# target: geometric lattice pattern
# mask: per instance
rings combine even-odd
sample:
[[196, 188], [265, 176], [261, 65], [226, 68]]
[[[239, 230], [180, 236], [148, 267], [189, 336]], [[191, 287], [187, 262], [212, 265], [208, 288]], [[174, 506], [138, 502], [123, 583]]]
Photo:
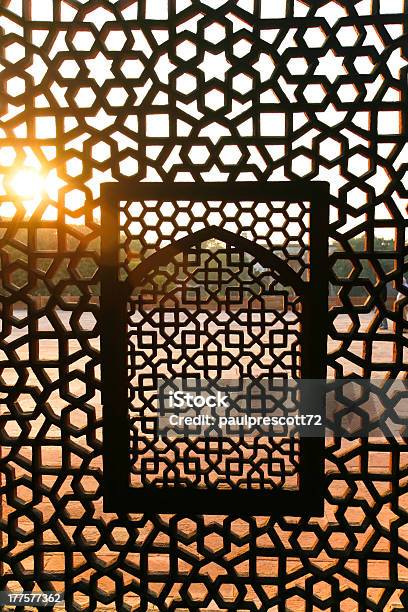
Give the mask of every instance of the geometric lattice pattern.
[[[329, 376], [408, 376], [407, 292], [402, 283], [407, 270], [406, 205], [408, 199], [406, 6], [402, 0], [256, 0], [179, 0], [172, 2], [161, 0], [3, 0], [0, 9], [0, 213], [1, 311], [0, 354], [2, 537], [3, 558], [1, 586], [66, 590], [67, 610], [93, 610], [112, 601], [117, 610], [147, 610], [149, 603], [161, 611], [206, 608], [241, 610], [387, 610], [408, 586], [407, 440], [327, 440], [325, 517], [312, 519], [233, 516], [175, 515], [108, 514], [102, 512], [101, 418], [99, 352], [100, 183], [132, 176], [150, 181], [274, 181], [306, 179], [331, 183], [330, 272], [332, 298], [327, 363]], [[380, 331], [382, 318], [388, 317], [388, 331]]]
[[[208, 441], [190, 439], [188, 443], [162, 439], [156, 433], [158, 408], [157, 377], [194, 376], [204, 379], [259, 380], [275, 376], [300, 378], [302, 301], [295, 289], [283, 286], [279, 272], [262, 266], [255, 257], [214, 237], [201, 243], [198, 234], [196, 243], [186, 251], [170, 256], [166, 263], [154, 268], [131, 290], [128, 318], [128, 384], [132, 426], [131, 443], [133, 459], [130, 483], [134, 486], [187, 486], [228, 489], [234, 488], [265, 489], [298, 485], [296, 468], [299, 460], [296, 441], [282, 438], [269, 441], [267, 436], [245, 441], [234, 439]], [[307, 281], [309, 265], [309, 202], [231, 202], [219, 201], [199, 202], [160, 202], [156, 201], [124, 203], [121, 209], [122, 245], [122, 268], [129, 272], [146, 259], [145, 255], [209, 226], [220, 227], [239, 234], [269, 249]]]
[[177, 373], [211, 379], [222, 377], [236, 381], [242, 371], [253, 381], [274, 373], [296, 375], [300, 353], [298, 338], [300, 313], [274, 308], [263, 296], [277, 284], [268, 270], [259, 270], [253, 257], [244, 259], [239, 251], [218, 241], [203, 248], [199, 245], [187, 253], [170, 260], [169, 265], [150, 273], [143, 287], [136, 289], [129, 316], [129, 385], [134, 436], [133, 443], [135, 486], [142, 483], [168, 487], [177, 482], [191, 486], [268, 488], [283, 485], [294, 472], [294, 450], [288, 440], [279, 442], [271, 449], [266, 436], [242, 443], [241, 439], [209, 442], [201, 439], [184, 444], [170, 439], [166, 442], [153, 433], [157, 414], [157, 375], [170, 378]]

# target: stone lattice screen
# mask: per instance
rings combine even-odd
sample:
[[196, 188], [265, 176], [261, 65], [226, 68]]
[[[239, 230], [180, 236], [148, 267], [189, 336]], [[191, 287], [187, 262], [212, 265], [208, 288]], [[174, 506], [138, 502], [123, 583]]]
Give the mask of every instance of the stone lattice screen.
[[[331, 290], [338, 295], [330, 313], [328, 376], [406, 377], [408, 366], [407, 322], [403, 322], [407, 293], [401, 284], [406, 269], [406, 205], [408, 201], [407, 107], [407, 6], [402, 0], [3, 0], [0, 8], [0, 189], [2, 327], [0, 351], [3, 494], [0, 522], [3, 550], [2, 583], [12, 587], [65, 590], [68, 611], [115, 602], [116, 609], [384, 610], [408, 588], [408, 448], [404, 440], [327, 441], [325, 518], [118, 515], [102, 513], [101, 476], [102, 422], [99, 365], [100, 184], [131, 176], [149, 181], [224, 181], [328, 180], [331, 187]], [[389, 317], [388, 332], [379, 332], [381, 319]]]

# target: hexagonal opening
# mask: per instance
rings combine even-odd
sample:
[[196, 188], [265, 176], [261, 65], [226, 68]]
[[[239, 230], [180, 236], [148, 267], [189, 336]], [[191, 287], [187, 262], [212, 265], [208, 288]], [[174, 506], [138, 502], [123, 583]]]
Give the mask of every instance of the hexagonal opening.
[[360, 154], [356, 154], [349, 158], [348, 163], [348, 171], [357, 176], [361, 176], [365, 174], [369, 170], [370, 166], [370, 160], [366, 157]]
[[90, 51], [94, 43], [94, 38], [93, 34], [89, 31], [80, 31], [75, 33], [72, 40], [73, 45], [77, 51]]
[[192, 146], [188, 154], [189, 157], [193, 164], [202, 164], [206, 162], [209, 156], [209, 152], [206, 146], [200, 146], [196, 145], [198, 146]]
[[143, 63], [138, 59], [128, 59], [123, 62], [121, 67], [121, 71], [127, 79], [136, 79], [140, 77], [143, 71], [144, 67]]
[[194, 91], [197, 87], [197, 79], [193, 76], [189, 74], [184, 74], [176, 78], [176, 90], [186, 95]]
[[85, 87], [80, 89], [76, 95], [74, 96], [74, 100], [76, 104], [79, 108], [86, 108], [92, 106], [96, 98], [94, 91], [89, 87]]
[[214, 44], [221, 42], [225, 38], [226, 34], [225, 27], [218, 23], [214, 23], [209, 26], [205, 28], [204, 33], [206, 40]]
[[13, 42], [5, 47], [5, 58], [10, 62], [15, 63], [19, 61], [25, 57], [25, 50], [24, 46], [17, 42]]
[[126, 43], [126, 34], [122, 31], [117, 31], [115, 30], [110, 32], [107, 36], [105, 40], [105, 45], [108, 51], [121, 51]]
[[92, 147], [92, 158], [97, 161], [101, 162], [105, 161], [110, 158], [111, 154], [111, 148], [107, 143], [103, 142], [100, 142], [93, 146]]
[[197, 51], [196, 47], [192, 42], [188, 41], [182, 41], [184, 42], [178, 44], [176, 48], [176, 52], [178, 56], [182, 59], [186, 61], [192, 58], [196, 55]]
[[25, 81], [21, 78], [16, 76], [7, 80], [6, 84], [6, 88], [7, 94], [13, 97], [17, 97], [25, 92]]
[[243, 94], [247, 93], [252, 90], [253, 86], [253, 79], [245, 74], [240, 74], [235, 76], [232, 80], [233, 89]]

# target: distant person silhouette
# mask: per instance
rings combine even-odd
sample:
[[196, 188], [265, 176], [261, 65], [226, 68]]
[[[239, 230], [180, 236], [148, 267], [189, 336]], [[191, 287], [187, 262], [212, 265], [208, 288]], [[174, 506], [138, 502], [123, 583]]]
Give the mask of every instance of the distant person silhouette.
[[[407, 296], [400, 291], [399, 291], [396, 298], [396, 304], [395, 309], [397, 310], [399, 305], [399, 301], [400, 301], [406, 298]], [[408, 305], [405, 305], [402, 310], [402, 315], [403, 319], [408, 320], [407, 313], [408, 309]], [[403, 280], [402, 284], [404, 288], [408, 291], [408, 275], [403, 276]], [[403, 333], [407, 333], [406, 329]]]
[[[387, 287], [385, 284], [382, 290], [381, 289], [380, 297], [381, 301], [382, 301], [385, 308], [387, 307], [387, 299], [388, 295], [387, 291]], [[381, 322], [380, 325], [380, 329], [388, 330], [388, 321], [386, 317], [384, 317]]]

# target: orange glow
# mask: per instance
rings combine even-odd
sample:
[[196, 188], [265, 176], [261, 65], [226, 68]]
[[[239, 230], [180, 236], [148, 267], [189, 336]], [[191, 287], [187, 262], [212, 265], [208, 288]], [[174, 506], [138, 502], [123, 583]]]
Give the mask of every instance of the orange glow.
[[45, 180], [41, 173], [33, 168], [23, 168], [15, 173], [10, 182], [10, 184], [15, 194], [24, 201], [34, 201], [41, 200], [45, 187]]
[[[46, 175], [40, 168], [28, 166], [23, 166], [11, 173], [8, 185], [8, 190], [11, 197], [21, 201], [25, 209], [28, 216], [32, 215], [41, 202], [48, 199], [52, 202], [58, 201], [59, 189], [67, 184], [59, 178], [55, 169], [50, 171]], [[1, 214], [12, 217], [15, 213], [15, 205], [11, 202], [4, 202], [1, 208]], [[55, 206], [49, 205], [42, 216], [43, 220], [55, 220], [57, 217], [57, 212]]]

